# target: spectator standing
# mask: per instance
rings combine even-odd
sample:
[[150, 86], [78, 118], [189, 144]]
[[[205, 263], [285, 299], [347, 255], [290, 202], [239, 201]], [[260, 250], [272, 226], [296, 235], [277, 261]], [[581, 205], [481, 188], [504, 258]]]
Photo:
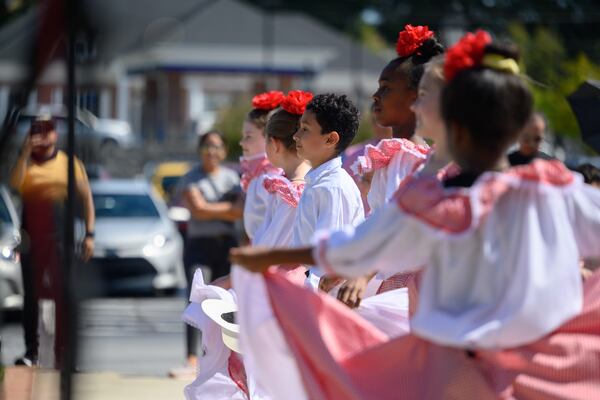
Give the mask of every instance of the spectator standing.
[[[54, 351], [56, 368], [62, 365], [65, 346], [64, 317], [64, 304], [63, 292], [65, 283], [61, 267], [64, 255], [64, 218], [66, 209], [68, 178], [68, 156], [57, 148], [58, 135], [51, 115], [37, 117], [32, 123], [30, 133], [11, 175], [11, 186], [20, 193], [23, 206], [22, 226], [24, 231], [24, 241], [27, 245], [22, 253], [22, 268], [24, 292], [23, 322], [26, 352], [23, 357], [16, 360], [17, 365], [37, 365], [39, 341], [38, 331], [39, 303], [41, 299], [49, 299], [54, 301], [55, 313], [55, 338]], [[85, 235], [81, 243], [80, 258], [85, 262], [93, 256], [95, 213], [91, 191], [85, 169], [80, 160], [75, 159], [75, 176], [76, 180], [77, 208], [85, 223]]]
[[508, 155], [509, 162], [511, 166], [528, 164], [534, 159], [538, 158], [548, 160], [552, 159], [552, 157], [544, 152], [540, 151], [540, 147], [544, 139], [547, 127], [546, 121], [542, 113], [536, 112], [532, 114], [530, 119], [524, 128], [519, 138], [519, 148]]
[[[234, 222], [242, 217], [243, 209], [239, 200], [241, 192], [239, 175], [235, 171], [221, 165], [226, 157], [225, 139], [219, 131], [210, 131], [200, 137], [198, 144], [198, 152], [201, 162], [182, 178], [183, 197], [185, 206], [189, 209], [191, 217], [188, 227], [184, 255], [184, 261], [189, 295], [194, 274], [198, 267], [211, 272], [211, 280], [230, 274], [229, 249], [238, 246]], [[186, 336], [187, 368], [194, 372], [197, 361], [197, 330], [186, 324]], [[171, 375], [183, 375], [181, 370], [172, 370]]]

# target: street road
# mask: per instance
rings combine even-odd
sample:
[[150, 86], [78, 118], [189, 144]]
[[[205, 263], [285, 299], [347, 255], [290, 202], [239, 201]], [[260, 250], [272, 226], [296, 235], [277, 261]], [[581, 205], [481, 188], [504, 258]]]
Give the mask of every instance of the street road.
[[[80, 326], [80, 359], [78, 367], [82, 372], [112, 371], [123, 374], [151, 376], [165, 376], [170, 368], [182, 365], [184, 358], [184, 327], [180, 317], [186, 303], [185, 298], [109, 298], [89, 300], [82, 304]], [[2, 340], [2, 360], [5, 365], [12, 364], [17, 357], [23, 354], [24, 348], [21, 326], [17, 321], [4, 324], [0, 329]]]

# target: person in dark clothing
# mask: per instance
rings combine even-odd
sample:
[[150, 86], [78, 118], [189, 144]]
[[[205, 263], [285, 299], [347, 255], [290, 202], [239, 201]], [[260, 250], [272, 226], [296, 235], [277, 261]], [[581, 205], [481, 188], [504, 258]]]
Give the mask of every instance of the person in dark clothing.
[[519, 149], [509, 154], [508, 159], [511, 166], [522, 165], [530, 163], [534, 159], [538, 158], [547, 160], [553, 158], [549, 155], [539, 150], [545, 136], [546, 128], [546, 121], [544, 117], [541, 113], [536, 112], [532, 114], [531, 118], [521, 133], [519, 140]]

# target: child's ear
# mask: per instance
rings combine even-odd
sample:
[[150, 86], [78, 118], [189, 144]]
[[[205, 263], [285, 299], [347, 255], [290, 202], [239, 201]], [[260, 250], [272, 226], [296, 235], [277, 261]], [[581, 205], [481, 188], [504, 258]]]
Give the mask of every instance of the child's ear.
[[340, 137], [338, 133], [335, 131], [333, 131], [328, 134], [328, 137], [326, 141], [327, 144], [335, 147], [339, 142], [340, 141]]

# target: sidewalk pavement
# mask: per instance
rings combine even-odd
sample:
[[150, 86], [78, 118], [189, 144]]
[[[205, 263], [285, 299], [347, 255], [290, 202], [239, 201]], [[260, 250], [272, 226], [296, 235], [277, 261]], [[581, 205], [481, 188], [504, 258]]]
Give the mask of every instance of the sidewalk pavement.
[[[93, 400], [173, 400], [184, 398], [183, 389], [190, 382], [166, 378], [125, 376], [110, 372], [100, 373], [79, 373], [74, 376], [74, 400]], [[0, 393], [0, 400], [59, 400], [60, 375], [59, 371], [38, 368], [18, 367], [6, 367]]]

